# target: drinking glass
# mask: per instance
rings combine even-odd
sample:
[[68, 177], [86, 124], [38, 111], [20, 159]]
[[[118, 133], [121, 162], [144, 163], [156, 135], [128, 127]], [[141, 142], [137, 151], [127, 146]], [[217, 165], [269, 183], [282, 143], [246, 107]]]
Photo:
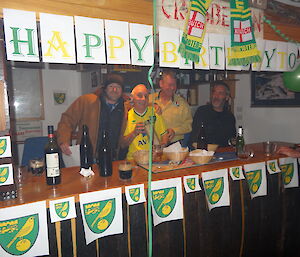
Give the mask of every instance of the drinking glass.
[[120, 179], [126, 180], [131, 178], [132, 176], [132, 166], [131, 162], [127, 161], [122, 161], [119, 165], [118, 167], [119, 171], [119, 175]]
[[153, 161], [156, 162], [160, 162], [162, 160], [163, 150], [162, 146], [160, 145], [153, 145]]
[[264, 152], [266, 156], [271, 156], [275, 152], [277, 148], [277, 144], [276, 143], [269, 141], [265, 141], [267, 142], [263, 142], [263, 146]]
[[243, 160], [247, 160], [253, 157], [254, 157], [254, 151], [251, 149], [245, 149], [239, 152], [238, 153], [238, 159]]

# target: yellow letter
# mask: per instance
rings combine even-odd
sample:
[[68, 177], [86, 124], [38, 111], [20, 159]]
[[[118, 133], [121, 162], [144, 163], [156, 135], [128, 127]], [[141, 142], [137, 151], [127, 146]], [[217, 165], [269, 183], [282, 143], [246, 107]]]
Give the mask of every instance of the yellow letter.
[[[62, 41], [62, 39], [59, 31], [53, 31], [53, 36], [51, 40], [52, 41], [48, 41], [49, 45], [50, 45], [47, 52], [46, 52], [45, 56], [52, 57], [53, 55], [51, 53], [51, 48], [52, 48], [57, 51], [58, 51], [60, 48], [63, 54], [63, 57], [71, 57], [68, 53], [65, 47], [65, 44], [66, 46], [67, 42]], [[55, 39], [58, 43], [58, 44], [57, 48], [54, 44]]]
[[206, 48], [203, 46], [202, 46], [199, 56], [200, 57], [202, 62], [202, 66], [205, 67], [207, 66], [207, 62], [206, 64], [204, 57], [203, 59], [203, 56], [206, 52]]
[[277, 52], [280, 56], [281, 57], [280, 60], [280, 68], [284, 68], [285, 58], [284, 57], [288, 54], [285, 52]]
[[[115, 55], [114, 49], [117, 48], [122, 48], [124, 45], [124, 41], [121, 37], [115, 36], [109, 36], [109, 44], [108, 48], [110, 48], [110, 57], [108, 58], [116, 58]], [[118, 39], [120, 42], [119, 46], [115, 46], [115, 39]]]
[[[175, 44], [173, 42], [164, 42], [163, 44], [164, 48], [163, 46], [163, 51], [162, 51], [164, 55], [163, 63], [164, 62], [176, 62], [178, 58], [178, 55], [176, 54], [177, 48]], [[167, 60], [167, 54], [169, 53], [173, 55], [173, 60]], [[169, 43], [171, 46], [171, 50], [168, 50], [167, 48], [167, 44]]]

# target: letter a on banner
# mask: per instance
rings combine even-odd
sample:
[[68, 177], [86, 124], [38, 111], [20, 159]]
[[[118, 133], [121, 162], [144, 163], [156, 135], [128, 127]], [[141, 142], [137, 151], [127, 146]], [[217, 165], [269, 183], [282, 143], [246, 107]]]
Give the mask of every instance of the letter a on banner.
[[107, 59], [107, 63], [110, 64], [130, 64], [129, 36], [128, 23], [128, 22], [117, 21], [111, 20], [105, 20], [105, 31], [106, 39]]
[[7, 60], [21, 61], [34, 62], [39, 62], [38, 38], [37, 34], [36, 19], [36, 14], [33, 12], [24, 11], [9, 9], [3, 9], [4, 23], [5, 39], [7, 56]]
[[52, 14], [40, 13], [41, 39], [43, 58], [43, 62], [60, 63], [76, 63], [75, 52], [74, 27], [73, 21], [73, 17], [69, 16], [56, 15]]
[[90, 18], [75, 16], [75, 28], [76, 40], [77, 60], [78, 62], [87, 63], [106, 63], [105, 51], [104, 34], [104, 29], [103, 20], [99, 19]]

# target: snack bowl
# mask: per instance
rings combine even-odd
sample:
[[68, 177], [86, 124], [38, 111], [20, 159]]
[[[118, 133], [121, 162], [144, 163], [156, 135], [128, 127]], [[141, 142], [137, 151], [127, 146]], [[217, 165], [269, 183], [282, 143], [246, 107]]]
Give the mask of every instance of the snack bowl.
[[133, 153], [133, 157], [136, 163], [140, 165], [148, 165], [149, 161], [149, 151], [147, 150], [139, 150]]
[[189, 153], [187, 148], [182, 148], [182, 150], [180, 151], [173, 152], [165, 151], [163, 152], [167, 159], [172, 162], [174, 163], [178, 163], [182, 161], [187, 157], [188, 153]]
[[[209, 162], [213, 157], [214, 153], [214, 151], [207, 151], [199, 149], [198, 149], [191, 151], [189, 155], [190, 159], [197, 164], [205, 164]], [[209, 155], [206, 154], [208, 153]]]

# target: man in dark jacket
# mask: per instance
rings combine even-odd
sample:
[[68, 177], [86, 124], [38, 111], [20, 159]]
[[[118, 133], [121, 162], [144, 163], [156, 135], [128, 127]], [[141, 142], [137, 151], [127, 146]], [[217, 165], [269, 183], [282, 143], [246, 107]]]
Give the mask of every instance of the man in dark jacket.
[[82, 127], [84, 124], [88, 126], [89, 130], [89, 134], [93, 148], [94, 157], [96, 157], [97, 148], [101, 143], [101, 135], [104, 130], [108, 131], [111, 147], [113, 151], [114, 159], [118, 159], [119, 141], [121, 135], [123, 135], [126, 125], [127, 115], [128, 109], [122, 96], [123, 92], [123, 78], [119, 75], [115, 74], [111, 74], [106, 81], [102, 90], [100, 90], [96, 93], [82, 95], [74, 101], [68, 109], [62, 114], [60, 122], [58, 123], [57, 134], [58, 143], [63, 153], [69, 155], [71, 154], [70, 147], [72, 133], [78, 129], [76, 142], [79, 144], [82, 136]]
[[200, 126], [203, 121], [207, 142], [208, 143], [213, 144], [217, 144], [220, 146], [228, 146], [228, 140], [236, 135], [235, 118], [231, 111], [227, 108], [230, 95], [230, 91], [228, 85], [222, 81], [217, 81], [212, 84], [211, 89], [211, 100], [209, 104], [199, 107], [196, 112], [193, 118], [192, 130], [189, 142], [189, 146], [192, 146], [192, 143], [197, 142]]

